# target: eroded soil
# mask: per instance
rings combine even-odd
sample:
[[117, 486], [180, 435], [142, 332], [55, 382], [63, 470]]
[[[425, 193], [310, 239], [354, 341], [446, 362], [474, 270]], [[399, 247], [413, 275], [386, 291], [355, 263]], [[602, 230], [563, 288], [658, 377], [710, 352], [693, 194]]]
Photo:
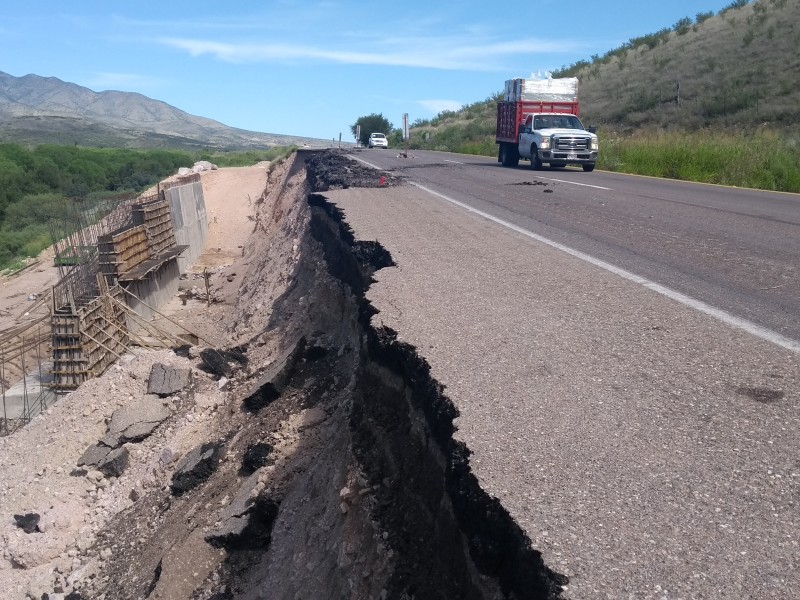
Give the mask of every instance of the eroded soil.
[[[17, 435], [0, 440], [0, 496], [3, 500], [3, 555], [0, 584], [14, 598], [64, 597], [89, 599], [186, 598], [557, 598], [566, 579], [549, 570], [499, 502], [483, 493], [469, 467], [469, 449], [452, 439], [457, 412], [414, 348], [398, 342], [392, 330], [372, 326], [374, 310], [364, 298], [374, 272], [394, 264], [380, 244], [355, 240], [341, 213], [324, 199], [325, 190], [361, 186], [403, 185], [332, 152], [301, 152], [271, 171], [264, 193], [253, 201], [252, 230], [236, 262], [218, 267], [211, 278], [214, 302], [188, 298], [184, 311], [174, 306], [170, 317], [216, 341], [178, 352], [136, 350], [102, 376], [61, 400]], [[171, 396], [151, 399], [168, 408], [171, 415], [143, 440], [127, 444], [129, 464], [118, 477], [75, 467], [83, 451], [103, 437], [113, 411], [145, 396], [153, 364], [191, 371], [190, 383]], [[9, 516], [39, 513], [42, 530], [22, 531]]]

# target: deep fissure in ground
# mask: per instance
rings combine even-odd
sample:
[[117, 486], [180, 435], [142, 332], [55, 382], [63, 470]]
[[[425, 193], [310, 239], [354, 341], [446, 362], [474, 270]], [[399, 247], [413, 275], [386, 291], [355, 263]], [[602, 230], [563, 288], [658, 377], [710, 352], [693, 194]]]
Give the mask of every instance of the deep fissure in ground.
[[[100, 537], [99, 546], [134, 537], [129, 555], [115, 551], [100, 577], [87, 582], [79, 591], [83, 598], [164, 598], [181, 586], [178, 554], [195, 552], [210, 565], [191, 586], [191, 597], [200, 600], [231, 598], [465, 598], [559, 598], [566, 578], [550, 570], [502, 505], [483, 491], [470, 468], [468, 447], [453, 438], [456, 409], [432, 376], [426, 360], [388, 328], [374, 328], [369, 320], [377, 312], [364, 297], [376, 270], [394, 265], [391, 256], [379, 243], [356, 241], [340, 210], [320, 193], [333, 187], [377, 186], [376, 173], [336, 152], [299, 152], [289, 173], [302, 180], [302, 197], [284, 213], [277, 205], [266, 218], [278, 222], [294, 214], [296, 225], [283, 231], [284, 243], [296, 243], [300, 257], [289, 275], [289, 285], [274, 302], [266, 333], [280, 336], [280, 353], [266, 366], [240, 360], [216, 366], [234, 380], [234, 404], [215, 437], [198, 450], [198, 456], [214, 447], [212, 470], [190, 485], [163, 486], [117, 516]], [[234, 350], [247, 355], [259, 343], [257, 336]], [[289, 447], [286, 458], [276, 459], [277, 449]], [[401, 184], [389, 176], [388, 185]]]

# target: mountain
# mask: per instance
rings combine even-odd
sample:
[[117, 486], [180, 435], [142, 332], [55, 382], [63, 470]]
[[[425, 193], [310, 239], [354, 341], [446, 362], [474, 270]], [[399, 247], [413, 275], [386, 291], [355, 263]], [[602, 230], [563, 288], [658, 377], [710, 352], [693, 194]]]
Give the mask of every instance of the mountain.
[[329, 145], [328, 141], [249, 131], [230, 127], [213, 120], [189, 114], [163, 102], [135, 93], [112, 91], [95, 92], [87, 88], [52, 77], [33, 75], [18, 77], [0, 72], [0, 140], [27, 143], [51, 143], [93, 146], [157, 148], [208, 148], [225, 150], [263, 147], [267, 145]]

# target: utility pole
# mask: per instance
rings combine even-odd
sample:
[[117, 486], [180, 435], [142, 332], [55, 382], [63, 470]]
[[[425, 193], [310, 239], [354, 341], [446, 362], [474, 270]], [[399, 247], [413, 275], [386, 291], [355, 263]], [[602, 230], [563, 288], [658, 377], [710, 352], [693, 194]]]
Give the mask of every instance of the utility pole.
[[403, 130], [404, 148], [403, 157], [408, 158], [409, 135], [408, 120], [408, 113], [403, 113]]

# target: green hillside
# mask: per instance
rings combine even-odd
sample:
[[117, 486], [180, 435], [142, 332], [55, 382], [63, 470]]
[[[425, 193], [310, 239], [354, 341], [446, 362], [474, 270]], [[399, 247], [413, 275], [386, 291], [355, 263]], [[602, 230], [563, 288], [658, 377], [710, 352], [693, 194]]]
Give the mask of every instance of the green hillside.
[[[686, 17], [660, 31], [637, 37], [617, 48], [555, 71], [553, 77], [579, 77], [581, 116], [585, 124], [596, 126], [602, 142], [599, 168], [686, 179], [800, 192], [800, 9], [799, 0], [736, 0], [717, 14], [706, 12]], [[494, 136], [497, 94], [456, 111], [441, 112], [435, 119], [414, 122], [411, 131], [410, 147], [496, 156]]]
[[648, 128], [692, 130], [703, 127], [721, 129], [796, 128], [800, 122], [800, 5], [797, 0], [760, 0], [748, 4], [742, 1], [734, 2], [718, 14], [701, 13], [681, 20], [668, 29], [635, 39], [601, 57], [597, 56], [557, 72], [553, 76], [577, 76], [580, 81], [580, 97], [584, 118], [603, 127], [629, 129]]

